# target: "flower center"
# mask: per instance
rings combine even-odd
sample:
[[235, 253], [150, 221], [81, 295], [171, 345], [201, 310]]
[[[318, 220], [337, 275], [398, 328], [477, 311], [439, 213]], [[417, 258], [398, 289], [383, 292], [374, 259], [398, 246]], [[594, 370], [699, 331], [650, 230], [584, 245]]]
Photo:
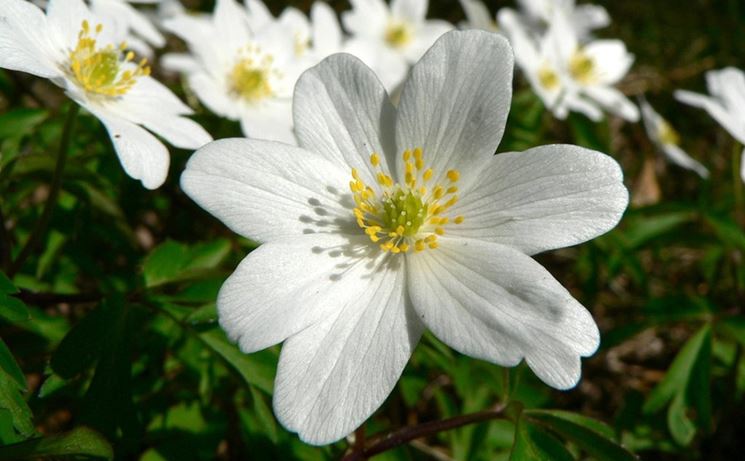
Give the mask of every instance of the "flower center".
[[273, 58], [271, 55], [262, 53], [258, 46], [254, 45], [249, 45], [241, 50], [239, 57], [229, 75], [229, 84], [233, 93], [245, 100], [249, 102], [254, 102], [273, 96], [273, 90], [271, 84], [271, 77], [278, 75], [277, 71], [273, 69]]
[[591, 57], [590, 57], [581, 50], [579, 50], [571, 57], [569, 64], [569, 69], [570, 73], [575, 80], [587, 84], [591, 84], [595, 77], [595, 64]]
[[385, 40], [388, 45], [394, 48], [400, 48], [408, 44], [413, 38], [411, 28], [406, 22], [393, 21], [389, 23], [386, 29], [385, 36]]
[[663, 120], [660, 124], [658, 130], [658, 136], [661, 143], [668, 145], [678, 145], [680, 138], [678, 133], [674, 130], [670, 124]]
[[547, 90], [551, 91], [556, 89], [560, 84], [559, 78], [557, 74], [551, 67], [546, 64], [544, 64], [538, 71], [537, 75], [539, 83], [543, 87]]
[[411, 251], [419, 252], [428, 249], [438, 248], [437, 237], [445, 234], [445, 226], [451, 223], [460, 224], [465, 220], [462, 216], [453, 217], [447, 216], [447, 212], [458, 200], [456, 184], [460, 176], [458, 170], [449, 170], [446, 175], [448, 181], [446, 185], [439, 184], [429, 185], [435, 172], [425, 166], [422, 149], [405, 150], [402, 155], [405, 167], [405, 180], [403, 184], [395, 183], [392, 178], [380, 169], [380, 156], [376, 153], [370, 154], [370, 162], [377, 171], [376, 179], [378, 191], [363, 182], [356, 169], [352, 169], [352, 178], [350, 186], [356, 206], [354, 212], [358, 225], [368, 236], [372, 242], [378, 243], [382, 251], [396, 254]]
[[96, 38], [104, 27], [99, 23], [95, 28], [95, 35], [91, 35], [91, 30], [88, 21], [83, 20], [76, 47], [69, 54], [70, 63], [69, 68], [73, 78], [87, 93], [113, 97], [123, 95], [133, 87], [138, 77], [150, 75], [150, 69], [147, 65], [147, 60], [143, 58], [136, 66], [127, 64], [134, 59], [134, 54], [131, 50], [125, 54], [126, 45], [123, 41], [117, 49], [110, 44], [102, 48], [97, 47]]

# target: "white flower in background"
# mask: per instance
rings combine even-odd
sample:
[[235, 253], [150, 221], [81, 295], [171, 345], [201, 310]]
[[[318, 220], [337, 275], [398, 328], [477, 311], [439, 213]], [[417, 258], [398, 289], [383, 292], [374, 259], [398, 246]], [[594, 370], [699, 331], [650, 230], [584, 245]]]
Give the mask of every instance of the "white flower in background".
[[67, 95], [102, 121], [106, 127], [124, 169], [130, 177], [141, 180], [144, 186], [151, 189], [159, 187], [166, 179], [170, 159], [167, 148], [143, 126], [179, 148], [195, 149], [210, 141], [210, 135], [195, 122], [182, 116], [190, 114], [191, 110], [165, 87], [149, 76], [149, 68], [144, 60], [135, 63], [133, 52], [127, 51], [116, 29], [95, 16], [81, 0], [51, 0], [48, 4], [46, 16], [39, 8], [24, 0], [0, 0], [0, 67], [29, 73], [49, 79], [64, 89]]
[[101, 18], [109, 24], [116, 23], [118, 29], [124, 29], [129, 32], [125, 38], [129, 47], [137, 52], [149, 56], [153, 55], [151, 47], [162, 48], [165, 44], [165, 39], [148, 17], [129, 4], [134, 3], [156, 5], [162, 0], [90, 0], [91, 8], [94, 14]]
[[441, 20], [426, 20], [429, 0], [391, 0], [390, 8], [383, 0], [350, 0], [353, 9], [342, 13], [342, 22], [347, 31], [352, 35], [349, 45], [352, 54], [358, 55], [364, 62], [374, 70], [389, 91], [395, 89], [403, 80], [410, 64], [415, 63], [434, 42], [440, 36], [452, 28], [451, 24]]
[[665, 119], [659, 115], [645, 99], [641, 99], [640, 103], [642, 118], [647, 134], [653, 142], [666, 156], [672, 162], [684, 168], [694, 171], [703, 178], [710, 176], [708, 171], [702, 164], [691, 157], [684, 151], [679, 146], [680, 139], [679, 135]]
[[278, 23], [270, 24], [255, 32], [250, 30], [247, 10], [233, 0], [217, 0], [213, 15], [207, 19], [182, 15], [166, 20], [163, 26], [187, 42], [191, 55], [164, 56], [163, 65], [167, 69], [185, 72], [189, 85], [204, 104], [214, 113], [232, 120], [239, 120], [244, 134], [249, 137], [276, 140], [295, 144], [291, 109], [293, 89], [298, 76], [304, 70], [303, 62], [296, 58], [296, 38]]
[[466, 21], [460, 24], [462, 28], [471, 29], [478, 29], [493, 32], [498, 32], [498, 27], [495, 18], [484, 3], [480, 0], [459, 0], [466, 16]]
[[341, 27], [334, 11], [327, 3], [319, 1], [314, 2], [311, 8], [310, 19], [297, 8], [289, 7], [285, 8], [278, 18], [274, 18], [269, 10], [261, 0], [246, 0], [245, 4], [248, 11], [249, 25], [252, 31], [260, 31], [266, 27], [279, 24], [287, 33], [292, 34], [295, 42], [295, 53], [298, 58], [305, 58], [309, 60], [309, 66], [334, 53], [342, 51], [343, 41]]
[[502, 9], [498, 16], [501, 26], [515, 46], [516, 59], [535, 91], [558, 118], [565, 118], [568, 111], [579, 111], [597, 122], [603, 118], [602, 108], [630, 121], [636, 121], [640, 118], [638, 108], [613, 86], [623, 79], [633, 63], [634, 59], [621, 40], [595, 40], [582, 45], [565, 16], [557, 12], [548, 29], [538, 40], [532, 39], [512, 10]]
[[591, 355], [598, 348], [599, 332], [589, 312], [529, 255], [584, 242], [616, 226], [629, 199], [618, 163], [604, 154], [571, 145], [544, 146], [523, 152], [494, 155], [504, 130], [512, 96], [512, 49], [500, 35], [481, 31], [454, 31], [444, 35], [414, 67], [402, 90], [399, 107], [394, 107], [376, 76], [361, 61], [347, 54], [335, 54], [303, 74], [297, 85], [293, 108], [300, 147], [258, 140], [230, 139], [210, 143], [192, 156], [180, 181], [185, 192], [234, 231], [264, 243], [247, 256], [222, 287], [217, 302], [221, 325], [246, 354], [284, 341], [275, 382], [274, 409], [279, 421], [309, 443], [322, 444], [341, 439], [369, 417], [390, 393], [426, 327], [457, 351], [504, 366], [515, 366], [523, 359], [544, 382], [561, 390], [575, 386], [581, 375], [580, 357]]
[[567, 18], [576, 35], [582, 39], [587, 39], [591, 31], [608, 26], [610, 22], [610, 18], [605, 8], [601, 6], [589, 4], [577, 5], [575, 0], [517, 0], [524, 15], [522, 17], [524, 22], [538, 32], [546, 29], [552, 22], [556, 14], [560, 14]]
[[[679, 90], [675, 92], [675, 96], [679, 101], [692, 106], [704, 109], [741, 144], [745, 145], [745, 75], [741, 70], [731, 67], [719, 70], [709, 71], [706, 75], [707, 86], [711, 97], [687, 91]], [[745, 182], [745, 149], [742, 154], [740, 176]]]

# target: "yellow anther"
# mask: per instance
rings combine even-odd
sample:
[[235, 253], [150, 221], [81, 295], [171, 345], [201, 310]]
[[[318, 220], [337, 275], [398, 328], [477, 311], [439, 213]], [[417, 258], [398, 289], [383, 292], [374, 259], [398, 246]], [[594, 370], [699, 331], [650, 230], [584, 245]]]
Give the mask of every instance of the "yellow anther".
[[403, 158], [404, 162], [408, 162], [410, 159], [412, 154], [410, 150], [408, 149], [403, 152]]
[[398, 246], [394, 246], [389, 250], [394, 254], [399, 254], [401, 251], [399, 247]]
[[425, 171], [423, 175], [423, 179], [426, 183], [426, 181], [430, 180], [433, 175], [433, 170], [430, 168]]
[[358, 181], [360, 180], [360, 177], [357, 169], [353, 167], [351, 173], [353, 178]]
[[405, 243], [400, 243], [399, 246], [400, 250], [405, 253], [409, 251], [410, 247], [409, 244]]
[[443, 228], [442, 227], [438, 227], [434, 229], [436, 234], [441, 236], [444, 235], [445, 232]]
[[464, 217], [462, 216], [458, 216], [454, 219], [454, 223], [457, 224], [462, 224], [464, 221]]
[[453, 169], [452, 169], [448, 171], [447, 174], [448, 179], [452, 182], [456, 182], [458, 181], [460, 176], [458, 171]]
[[431, 249], [435, 249], [439, 247], [439, 243], [435, 241], [432, 242], [428, 244], [428, 246]]
[[435, 235], [428, 235], [424, 240], [425, 243], [432, 243], [436, 241], [437, 240], [437, 236]]
[[452, 186], [448, 188], [447, 191], [448, 194], [453, 194], [457, 192], [458, 191], [458, 187], [456, 186]]
[[380, 163], [380, 158], [378, 154], [376, 153], [372, 153], [370, 156], [370, 162], [373, 166], [377, 167]]
[[396, 228], [396, 233], [399, 235], [403, 236], [405, 230], [404, 226], [400, 225]]
[[438, 184], [435, 188], [433, 192], [433, 194], [435, 199], [439, 199], [444, 195], [444, 191], [443, 187]]
[[417, 240], [415, 243], [415, 251], [418, 252], [423, 251], [425, 248], [425, 242], [422, 240]]

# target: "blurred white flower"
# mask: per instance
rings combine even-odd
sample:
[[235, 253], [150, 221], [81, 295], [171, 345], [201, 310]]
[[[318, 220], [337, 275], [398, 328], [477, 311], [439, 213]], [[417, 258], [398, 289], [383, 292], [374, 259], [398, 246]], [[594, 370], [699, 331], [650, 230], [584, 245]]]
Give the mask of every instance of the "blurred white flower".
[[525, 74], [534, 90], [556, 117], [564, 119], [570, 110], [583, 113], [593, 120], [598, 122], [603, 116], [601, 108], [631, 121], [639, 120], [639, 109], [613, 86], [623, 79], [633, 63], [634, 59], [621, 40], [595, 40], [582, 44], [564, 15], [557, 11], [546, 32], [536, 40], [530, 34], [511, 9], [501, 9], [498, 17], [501, 26], [514, 45], [517, 63]]
[[647, 133], [649, 137], [653, 142], [666, 156], [672, 162], [682, 167], [693, 171], [705, 178], [709, 177], [709, 172], [702, 164], [691, 157], [679, 147], [680, 140], [679, 135], [665, 119], [659, 115], [644, 98], [640, 102], [642, 118]]
[[293, 88], [299, 75], [304, 69], [304, 63], [296, 55], [296, 38], [281, 22], [272, 22], [255, 32], [250, 29], [247, 10], [233, 0], [217, 0], [214, 13], [206, 18], [183, 14], [164, 21], [164, 27], [180, 37], [188, 44], [190, 54], [164, 56], [163, 65], [167, 69], [185, 72], [189, 85], [204, 104], [215, 113], [233, 120], [239, 120], [244, 134], [249, 137], [277, 140], [295, 145], [291, 108]]
[[353, 9], [342, 13], [342, 22], [347, 31], [352, 35], [349, 45], [349, 50], [360, 58], [373, 69], [389, 91], [393, 91], [403, 80], [410, 64], [415, 63], [439, 36], [451, 29], [452, 25], [442, 20], [426, 20], [429, 0], [391, 0], [390, 8], [383, 0], [350, 0]]
[[199, 150], [189, 161], [181, 181], [183, 191], [236, 232], [264, 243], [248, 255], [223, 286], [217, 301], [221, 325], [246, 354], [284, 341], [274, 387], [274, 409], [279, 421], [309, 443], [322, 444], [338, 440], [365, 421], [388, 397], [425, 328], [460, 352], [505, 366], [516, 366], [523, 358], [542, 381], [561, 390], [575, 386], [581, 376], [581, 357], [593, 354], [600, 343], [598, 330], [588, 311], [529, 255], [586, 241], [614, 228], [629, 202], [618, 163], [604, 154], [571, 145], [544, 146], [519, 153], [493, 155], [502, 137], [510, 105], [513, 63], [510, 45], [496, 33], [452, 31], [441, 38], [413, 68], [396, 109], [376, 76], [359, 60], [347, 54], [333, 55], [302, 75], [295, 90], [294, 113], [300, 148], [278, 143], [243, 139], [219, 140]]
[[149, 68], [144, 60], [135, 63], [134, 55], [121, 40], [123, 31], [95, 16], [81, 0], [50, 0], [45, 14], [36, 6], [24, 0], [0, 0], [0, 67], [29, 73], [47, 78], [64, 89], [67, 95], [102, 121], [106, 127], [124, 169], [131, 177], [141, 180], [144, 186], [151, 189], [159, 187], [166, 179], [170, 159], [166, 147], [142, 126], [164, 138], [175, 147], [194, 150], [212, 139], [199, 124], [182, 116], [191, 114], [191, 110], [165, 87], [149, 76]]
[[497, 32], [498, 28], [496, 20], [484, 3], [480, 0], [459, 0], [466, 16], [466, 20], [460, 24], [461, 27], [467, 29], [478, 29], [493, 32]]
[[[692, 106], [704, 109], [741, 144], [745, 145], [745, 75], [741, 70], [731, 67], [719, 70], [709, 71], [706, 75], [707, 86], [711, 97], [683, 90], [676, 91], [675, 96], [679, 101]], [[745, 181], [745, 149], [742, 153], [740, 177]]]
[[550, 26], [556, 14], [560, 14], [567, 18], [576, 35], [583, 40], [589, 37], [591, 31], [608, 26], [610, 22], [610, 18], [604, 7], [590, 4], [576, 5], [575, 0], [517, 0], [523, 14], [521, 19], [538, 34]]
[[127, 30], [126, 40], [129, 47], [138, 53], [148, 56], [152, 55], [151, 47], [162, 48], [165, 44], [165, 39], [148, 17], [133, 7], [129, 3], [149, 4], [154, 5], [158, 4], [162, 0], [89, 0], [92, 12], [110, 24], [117, 24], [116, 28]]

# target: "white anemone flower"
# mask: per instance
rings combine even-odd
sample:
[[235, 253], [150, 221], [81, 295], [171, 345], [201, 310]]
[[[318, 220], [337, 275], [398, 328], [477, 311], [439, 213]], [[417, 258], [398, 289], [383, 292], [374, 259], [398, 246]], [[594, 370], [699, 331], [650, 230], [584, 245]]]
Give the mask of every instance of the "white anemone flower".
[[549, 26], [558, 12], [568, 18], [575, 33], [582, 39], [587, 39], [593, 30], [606, 27], [610, 24], [610, 17], [604, 7], [591, 4], [576, 5], [576, 0], [518, 0], [519, 5], [524, 14], [526, 23], [536, 26], [540, 30]]
[[364, 62], [376, 71], [388, 90], [393, 90], [405, 77], [409, 65], [415, 63], [434, 42], [440, 36], [454, 27], [444, 20], [426, 20], [429, 0], [391, 0], [390, 6], [383, 0], [350, 0], [353, 9], [342, 13], [342, 24], [352, 36], [349, 45], [354, 54], [359, 55]]
[[0, 0], [0, 67], [29, 73], [47, 78], [64, 89], [68, 96], [102, 121], [107, 129], [125, 172], [130, 176], [141, 181], [146, 188], [154, 189], [162, 185], [167, 175], [169, 163], [168, 149], [149, 130], [162, 137], [176, 147], [187, 149], [199, 148], [213, 138], [199, 125], [185, 116], [193, 112], [164, 86], [149, 76], [149, 68], [144, 60], [135, 63], [133, 54], [117, 34], [122, 32], [94, 15], [81, 0], [50, 0], [45, 14], [36, 6], [24, 0]]
[[246, 354], [284, 341], [276, 375], [273, 406], [280, 422], [310, 444], [330, 443], [350, 433], [379, 407], [392, 390], [426, 327], [459, 352], [504, 366], [516, 366], [523, 358], [542, 381], [560, 390], [576, 386], [581, 374], [580, 357], [592, 355], [599, 345], [599, 332], [589, 312], [530, 255], [587, 241], [616, 226], [629, 201], [619, 165], [609, 156], [576, 146], [556, 145], [493, 156], [505, 129], [511, 98], [513, 59], [508, 42], [497, 34], [471, 30], [447, 32], [417, 64], [403, 87], [399, 107], [394, 107], [379, 80], [362, 62], [348, 54], [335, 54], [304, 73], [295, 90], [294, 113], [300, 148], [263, 140], [229, 139], [213, 142], [193, 154], [181, 179], [182, 188], [194, 200], [236, 232], [263, 243], [248, 255], [221, 288], [217, 302], [221, 325]]
[[[709, 71], [706, 75], [707, 86], [711, 96], [704, 95], [682, 90], [675, 91], [675, 96], [679, 101], [692, 106], [704, 109], [741, 144], [745, 145], [745, 74], [737, 68], [730, 67], [719, 70]], [[741, 163], [741, 177], [745, 182], [745, 151], [743, 149]]]
[[462, 28], [469, 29], [478, 29], [493, 32], [498, 32], [498, 26], [494, 16], [491, 13], [485, 4], [480, 0], [459, 0], [466, 16], [466, 20], [460, 24]]
[[343, 36], [339, 22], [334, 11], [327, 3], [320, 1], [314, 2], [311, 8], [310, 18], [296, 8], [292, 7], [285, 8], [278, 18], [274, 18], [270, 11], [261, 0], [246, 0], [245, 4], [248, 11], [249, 25], [252, 30], [257, 31], [277, 23], [293, 36], [295, 43], [295, 53], [298, 58], [307, 58], [312, 62], [309, 66], [334, 53], [341, 52], [343, 47]]
[[165, 39], [148, 17], [133, 7], [130, 3], [157, 5], [162, 0], [90, 0], [91, 8], [94, 13], [109, 23], [118, 23], [120, 28], [126, 29], [129, 33], [125, 38], [130, 48], [141, 54], [152, 56], [152, 47], [160, 48], [165, 45]]
[[163, 65], [167, 69], [185, 72], [189, 85], [204, 104], [213, 112], [221, 116], [240, 121], [243, 133], [247, 136], [281, 141], [295, 145], [291, 108], [293, 88], [298, 77], [304, 68], [301, 61], [296, 58], [294, 37], [279, 24], [271, 24], [256, 31], [250, 30], [247, 10], [233, 0], [217, 0], [213, 16], [206, 18], [181, 15], [165, 20], [164, 27], [183, 39], [188, 44], [191, 55], [164, 56]]
[[642, 118], [647, 134], [657, 148], [661, 150], [670, 161], [684, 168], [694, 171], [703, 178], [707, 178], [710, 172], [701, 163], [694, 159], [679, 146], [680, 137], [676, 130], [657, 112], [653, 108], [644, 98], [640, 102]]

